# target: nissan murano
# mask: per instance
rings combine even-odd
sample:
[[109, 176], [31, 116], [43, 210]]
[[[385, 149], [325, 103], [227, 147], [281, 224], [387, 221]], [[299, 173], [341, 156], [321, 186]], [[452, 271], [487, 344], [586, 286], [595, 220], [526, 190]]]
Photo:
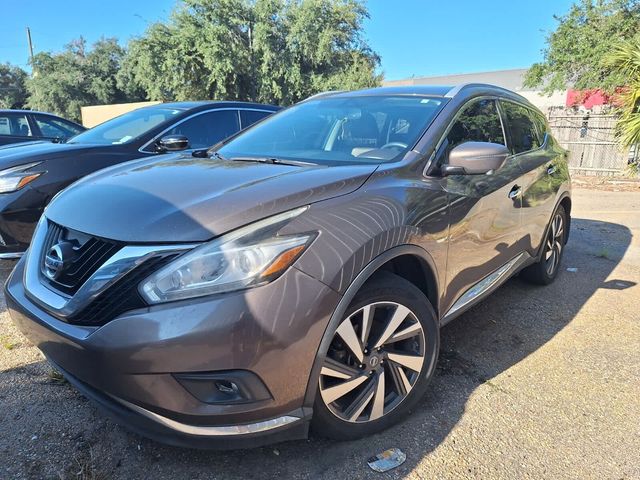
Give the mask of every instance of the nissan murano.
[[94, 173], [61, 192], [44, 211], [27, 254], [18, 263], [5, 288], [12, 319], [68, 381], [131, 429], [165, 443], [202, 447], [239, 447], [306, 437], [310, 426], [320, 435], [346, 440], [371, 434], [395, 424], [418, 403], [435, 371], [441, 327], [487, 296], [516, 273], [535, 284], [549, 284], [556, 278], [569, 231], [571, 203], [566, 153], [553, 138], [543, 115], [523, 97], [497, 87], [476, 84], [454, 87], [418, 86], [320, 94], [282, 111], [197, 156], [176, 153], [141, 159]]

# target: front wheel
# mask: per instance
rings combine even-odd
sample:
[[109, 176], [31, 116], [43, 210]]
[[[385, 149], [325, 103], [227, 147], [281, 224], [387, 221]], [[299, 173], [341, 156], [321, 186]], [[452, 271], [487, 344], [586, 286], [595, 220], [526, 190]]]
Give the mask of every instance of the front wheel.
[[567, 216], [564, 207], [560, 205], [554, 213], [550, 222], [545, 240], [541, 257], [538, 262], [526, 268], [522, 272], [522, 277], [532, 283], [540, 285], [548, 285], [554, 281], [558, 273], [566, 241], [567, 227]]
[[380, 431], [394, 424], [420, 400], [434, 372], [439, 348], [439, 327], [435, 313], [424, 294], [413, 284], [402, 278], [387, 272], [379, 272], [373, 279], [365, 284], [355, 297], [335, 331], [321, 371], [314, 408], [312, 428], [322, 435], [338, 439], [354, 439]]

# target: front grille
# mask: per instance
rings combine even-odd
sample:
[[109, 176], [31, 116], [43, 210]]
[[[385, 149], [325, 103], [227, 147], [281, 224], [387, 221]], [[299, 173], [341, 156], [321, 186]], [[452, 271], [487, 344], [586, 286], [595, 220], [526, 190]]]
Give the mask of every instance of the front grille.
[[49, 278], [42, 272], [42, 279], [52, 288], [68, 296], [74, 295], [90, 276], [123, 246], [121, 243], [92, 236], [60, 226], [48, 220], [48, 228], [41, 254], [40, 266], [44, 269], [44, 259], [52, 247], [61, 242], [68, 242], [72, 244], [75, 255], [60, 276], [54, 280]]
[[180, 253], [170, 253], [151, 258], [135, 268], [125, 275], [117, 282], [98, 296], [94, 301], [78, 313], [67, 319], [68, 322], [78, 325], [101, 326], [123, 313], [132, 310], [147, 307], [146, 303], [138, 292], [138, 284], [152, 273], [168, 263]]

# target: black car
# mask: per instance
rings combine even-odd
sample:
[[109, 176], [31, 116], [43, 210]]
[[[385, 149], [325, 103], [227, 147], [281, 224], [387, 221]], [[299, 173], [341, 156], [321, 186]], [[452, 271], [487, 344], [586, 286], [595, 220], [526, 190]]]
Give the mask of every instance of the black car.
[[36, 143], [0, 148], [0, 258], [17, 258], [26, 250], [37, 222], [44, 208], [54, 195], [81, 177], [106, 167], [130, 160], [172, 151], [204, 149], [275, 112], [280, 107], [242, 102], [220, 102], [202, 101], [160, 104], [131, 111], [84, 132], [63, 143]]
[[27, 110], [0, 110], [0, 146], [4, 145], [35, 141], [43, 140], [54, 141], [64, 141], [86, 130], [86, 128], [81, 125], [48, 113], [38, 112]]

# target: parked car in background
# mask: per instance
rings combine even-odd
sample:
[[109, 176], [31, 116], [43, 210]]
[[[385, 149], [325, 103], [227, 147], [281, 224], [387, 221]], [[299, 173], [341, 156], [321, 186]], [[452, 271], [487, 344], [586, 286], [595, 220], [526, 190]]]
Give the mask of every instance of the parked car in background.
[[137, 158], [173, 151], [204, 149], [273, 113], [279, 109], [274, 106], [241, 102], [218, 102], [203, 101], [158, 104], [126, 113], [73, 137], [65, 143], [38, 143], [0, 149], [0, 258], [18, 258], [27, 248], [36, 224], [44, 208], [56, 193], [83, 176], [109, 166]]
[[557, 277], [569, 230], [571, 209], [570, 182], [564, 150], [554, 140], [542, 113], [521, 96], [498, 87], [470, 85], [455, 88], [417, 86], [325, 94], [282, 111], [210, 150], [210, 159], [173, 155], [140, 160], [98, 172], [65, 190], [45, 209], [27, 256], [19, 261], [6, 286], [7, 309], [20, 329], [77, 388], [136, 431], [164, 442], [182, 445], [236, 447], [307, 436], [309, 424], [321, 434], [342, 440], [366, 436], [391, 426], [418, 404], [435, 370], [440, 344], [440, 327], [474, 305], [519, 271], [530, 282], [547, 285]]
[[86, 128], [76, 123], [59, 117], [52, 114], [27, 110], [0, 110], [0, 146], [4, 145], [36, 141], [42, 140], [62, 142], [86, 130]]

